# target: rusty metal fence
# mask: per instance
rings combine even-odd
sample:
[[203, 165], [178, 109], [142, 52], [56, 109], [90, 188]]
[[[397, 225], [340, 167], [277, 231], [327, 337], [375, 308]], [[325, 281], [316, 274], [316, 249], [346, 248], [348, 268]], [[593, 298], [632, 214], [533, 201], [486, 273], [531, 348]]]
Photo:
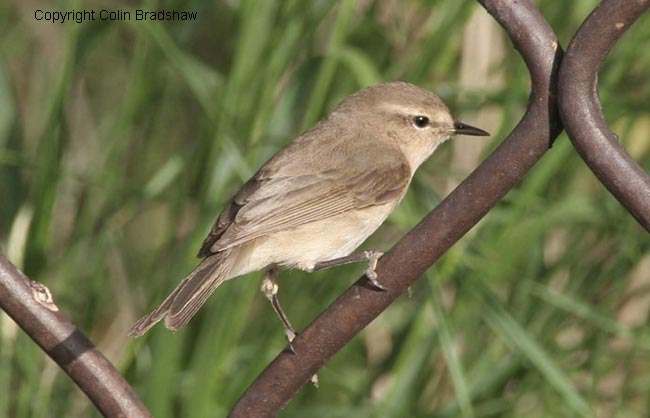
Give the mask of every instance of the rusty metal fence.
[[[293, 343], [296, 352], [282, 351], [248, 389], [230, 412], [230, 417], [274, 417], [328, 360], [383, 311], [456, 242], [463, 236], [511, 189], [520, 182], [549, 149], [564, 127], [576, 149], [597, 177], [643, 227], [650, 232], [650, 177], [628, 154], [605, 123], [597, 91], [597, 72], [612, 47], [639, 16], [650, 8], [650, 0], [603, 0], [577, 31], [564, 53], [555, 34], [537, 8], [528, 0], [479, 0], [480, 4], [501, 24], [524, 59], [530, 74], [532, 89], [526, 113], [513, 131], [481, 165], [380, 260], [377, 271], [387, 291], [378, 291], [361, 278], [300, 334]], [[132, 389], [107, 360], [48, 298], [49, 290], [26, 277], [5, 258], [0, 256], [0, 305], [70, 376], [106, 417], [148, 417], [152, 416]]]

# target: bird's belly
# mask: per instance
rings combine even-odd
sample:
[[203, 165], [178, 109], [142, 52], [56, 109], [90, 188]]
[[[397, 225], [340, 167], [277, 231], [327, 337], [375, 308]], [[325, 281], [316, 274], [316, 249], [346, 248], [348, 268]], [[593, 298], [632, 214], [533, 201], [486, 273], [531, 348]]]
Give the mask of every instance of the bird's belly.
[[275, 264], [288, 268], [298, 268], [304, 270], [311, 270], [317, 262], [325, 261], [349, 255], [362, 243], [383, 223], [395, 206], [395, 203], [381, 206], [375, 206], [341, 214], [336, 216], [306, 224], [289, 230], [277, 232], [268, 236], [256, 239], [254, 245], [249, 246], [247, 257], [251, 270], [263, 269], [266, 265]]

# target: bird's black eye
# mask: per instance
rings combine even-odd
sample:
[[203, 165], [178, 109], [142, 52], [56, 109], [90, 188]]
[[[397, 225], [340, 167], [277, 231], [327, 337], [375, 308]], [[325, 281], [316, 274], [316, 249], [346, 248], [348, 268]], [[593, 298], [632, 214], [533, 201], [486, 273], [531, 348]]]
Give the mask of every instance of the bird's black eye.
[[420, 115], [416, 116], [414, 116], [412, 120], [415, 126], [419, 128], [424, 128], [429, 125], [430, 121], [428, 117]]

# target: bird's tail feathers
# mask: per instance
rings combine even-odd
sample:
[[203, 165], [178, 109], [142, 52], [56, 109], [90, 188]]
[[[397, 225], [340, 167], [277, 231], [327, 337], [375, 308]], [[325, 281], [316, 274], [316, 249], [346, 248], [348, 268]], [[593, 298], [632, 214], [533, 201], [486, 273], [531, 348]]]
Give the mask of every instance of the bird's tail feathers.
[[204, 259], [174, 290], [158, 307], [138, 321], [129, 332], [129, 336], [138, 337], [145, 333], [157, 323], [163, 319], [166, 327], [175, 332], [187, 324], [205, 302], [209, 296], [221, 283], [230, 278], [229, 273], [232, 267], [233, 261], [236, 257], [232, 253], [236, 249], [227, 249]]

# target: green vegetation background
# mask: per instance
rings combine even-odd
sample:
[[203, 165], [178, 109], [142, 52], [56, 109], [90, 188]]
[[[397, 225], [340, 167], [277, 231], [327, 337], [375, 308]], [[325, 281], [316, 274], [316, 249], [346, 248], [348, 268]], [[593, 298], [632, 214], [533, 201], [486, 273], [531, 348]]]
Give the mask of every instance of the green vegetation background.
[[[444, 146], [419, 172], [406, 200], [366, 246], [387, 249], [414, 225], [512, 129], [524, 111], [530, 86], [522, 59], [474, 1], [365, 0], [169, 2], [148, 1], [120, 8], [195, 10], [200, 18], [194, 22], [123, 22], [51, 23], [34, 20], [35, 9], [103, 9], [108, 2], [63, 1], [54, 3], [12, 0], [0, 3], [0, 250], [32, 277], [50, 286], [60, 307], [108, 355], [131, 382], [156, 417], [223, 417], [247, 386], [285, 345], [281, 327], [259, 290], [260, 273], [223, 284], [188, 328], [174, 335], [160, 327], [137, 341], [125, 336], [132, 323], [159, 302], [198, 261], [193, 257], [220, 208], [263, 161], [329, 110], [345, 95], [374, 82], [403, 79], [438, 92], [463, 119], [492, 131], [491, 140], [459, 139]], [[596, 179], [563, 135], [527, 178], [413, 287], [413, 296], [400, 299], [320, 371], [321, 388], [305, 387], [283, 412], [282, 417], [645, 417], [650, 406], [650, 343], [647, 320], [650, 304], [650, 243], [647, 235]], [[3, 314], [0, 320], [0, 417], [95, 417], [99, 415], [63, 373]], [[614, 49], [601, 72], [600, 89], [606, 115], [627, 148], [647, 170], [650, 165], [650, 17], [646, 14]], [[360, 275], [364, 266], [357, 265], [310, 274], [294, 271], [281, 275], [281, 298], [299, 330], [308, 324]], [[564, 44], [597, 2], [591, 0], [565, 1], [536, 1]]]

